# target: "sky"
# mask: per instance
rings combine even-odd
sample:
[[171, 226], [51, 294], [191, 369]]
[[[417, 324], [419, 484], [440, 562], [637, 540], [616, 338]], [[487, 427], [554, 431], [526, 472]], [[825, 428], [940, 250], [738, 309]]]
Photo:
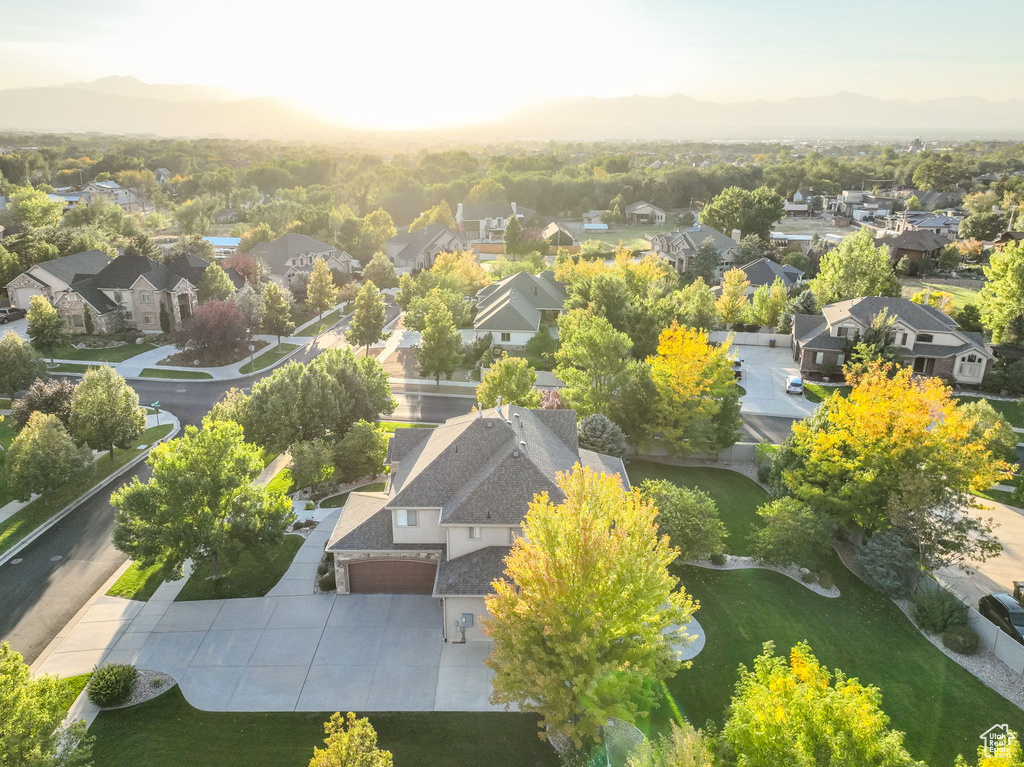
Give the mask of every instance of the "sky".
[[825, 95], [841, 91], [916, 101], [945, 96], [973, 95], [993, 100], [1024, 97], [1024, 53], [1018, 38], [1024, 23], [1022, 0], [865, 0], [855, 3], [827, 3], [817, 0], [521, 0], [503, 4], [487, 0], [308, 0], [229, 2], [222, 0], [177, 0], [171, 4], [143, 0], [0, 0], [0, 88], [55, 85], [127, 74], [149, 83], [183, 83], [222, 87], [245, 95], [281, 97], [322, 115], [361, 128], [414, 128], [482, 121], [546, 99], [571, 96], [684, 95], [719, 102]]

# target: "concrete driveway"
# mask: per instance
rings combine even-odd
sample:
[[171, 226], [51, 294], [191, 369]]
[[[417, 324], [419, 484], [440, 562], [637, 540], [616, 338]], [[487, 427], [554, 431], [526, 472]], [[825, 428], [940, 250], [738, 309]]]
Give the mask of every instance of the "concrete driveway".
[[27, 319], [23, 316], [22, 318], [0, 325], [0, 339], [9, 330], [17, 334], [25, 340], [30, 340], [27, 331]]
[[935, 573], [937, 579], [956, 593], [971, 606], [976, 608], [980, 597], [990, 593], [1013, 593], [1013, 580], [1024, 580], [1024, 510], [998, 502], [977, 498], [977, 502], [983, 506], [976, 514], [985, 517], [992, 517], [997, 524], [995, 535], [1004, 546], [1001, 554], [980, 565], [970, 574], [955, 568], [945, 568]]
[[732, 347], [735, 356], [742, 361], [743, 374], [739, 383], [747, 393], [741, 397], [741, 413], [747, 415], [777, 416], [791, 418], [804, 418], [813, 413], [817, 406], [802, 395], [785, 394], [785, 378], [790, 375], [799, 375], [799, 369], [789, 348], [770, 348], [766, 346], [736, 346]]

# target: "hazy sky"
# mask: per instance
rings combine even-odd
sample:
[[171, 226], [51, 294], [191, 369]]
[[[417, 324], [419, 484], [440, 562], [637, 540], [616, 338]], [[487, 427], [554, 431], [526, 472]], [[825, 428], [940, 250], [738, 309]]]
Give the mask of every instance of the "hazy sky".
[[285, 97], [330, 116], [363, 126], [415, 127], [483, 119], [550, 96], [684, 95], [719, 101], [823, 95], [845, 90], [881, 97], [919, 100], [943, 96], [974, 95], [997, 100], [1024, 97], [1024, 58], [1019, 37], [1024, 25], [1023, 0], [861, 0], [855, 3], [828, 3], [817, 0], [520, 0], [506, 3], [489, 0], [285, 0], [265, 1], [181, 0], [169, 3], [146, 0], [0, 0], [0, 88], [82, 81], [109, 75], [132, 75], [149, 83], [188, 83], [227, 87], [247, 94]]

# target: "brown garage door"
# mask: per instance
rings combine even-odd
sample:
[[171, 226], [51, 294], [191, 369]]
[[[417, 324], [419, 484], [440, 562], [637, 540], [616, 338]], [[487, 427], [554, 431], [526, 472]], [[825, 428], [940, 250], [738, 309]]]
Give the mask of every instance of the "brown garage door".
[[350, 593], [401, 593], [428, 594], [432, 593], [437, 564], [425, 562], [403, 561], [377, 561], [373, 562], [349, 563]]

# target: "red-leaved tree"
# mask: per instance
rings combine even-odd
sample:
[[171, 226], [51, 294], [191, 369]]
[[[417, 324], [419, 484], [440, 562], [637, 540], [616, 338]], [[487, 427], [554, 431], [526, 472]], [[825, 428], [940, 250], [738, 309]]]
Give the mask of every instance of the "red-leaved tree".
[[246, 337], [246, 325], [244, 316], [232, 300], [209, 300], [198, 306], [191, 318], [184, 323], [177, 335], [176, 345], [179, 349], [194, 354], [203, 364], [225, 364], [232, 352], [244, 345]]

